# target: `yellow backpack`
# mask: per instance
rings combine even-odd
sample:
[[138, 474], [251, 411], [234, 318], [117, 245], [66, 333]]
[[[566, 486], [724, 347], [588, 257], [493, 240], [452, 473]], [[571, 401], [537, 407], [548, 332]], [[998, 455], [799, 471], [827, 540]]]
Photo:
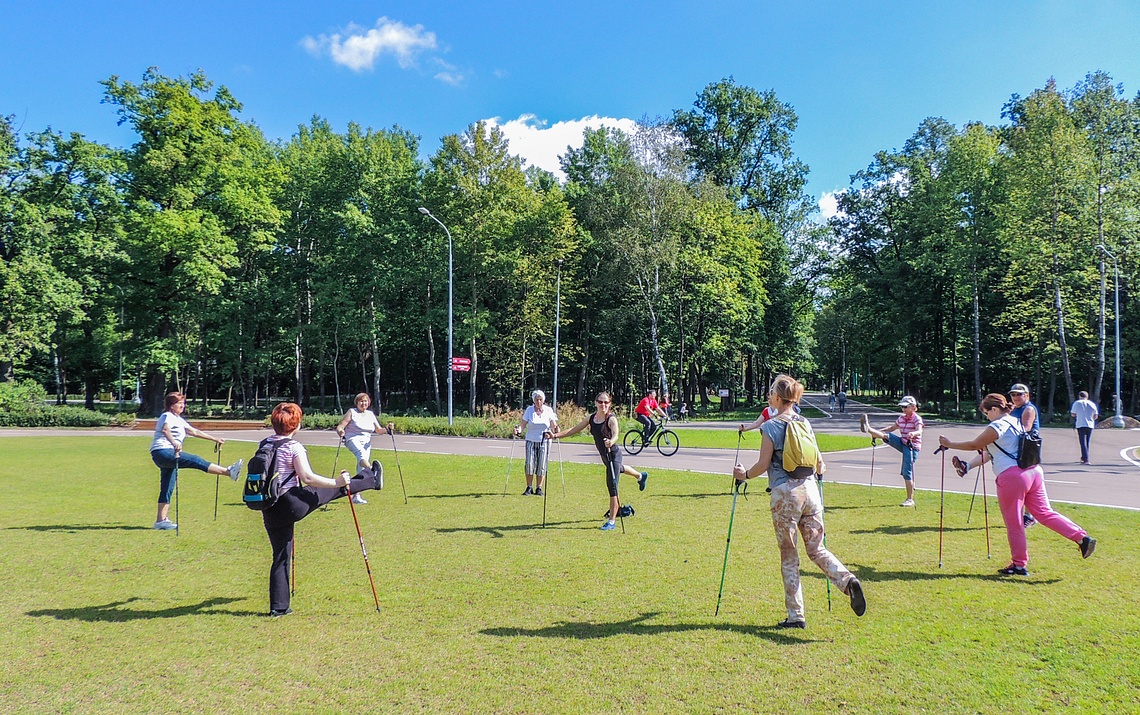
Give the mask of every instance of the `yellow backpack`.
[[813, 433], [806, 419], [796, 416], [788, 420], [782, 452], [782, 467], [794, 478], [801, 479], [809, 477], [814, 474], [820, 455]]

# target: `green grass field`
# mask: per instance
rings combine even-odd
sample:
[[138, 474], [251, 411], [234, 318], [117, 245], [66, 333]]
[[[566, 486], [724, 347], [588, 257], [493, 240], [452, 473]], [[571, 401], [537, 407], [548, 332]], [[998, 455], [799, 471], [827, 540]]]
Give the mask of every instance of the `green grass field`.
[[[1136, 608], [1137, 512], [1058, 505], [1099, 539], [1097, 554], [1082, 562], [1075, 545], [1039, 526], [1030, 531], [1030, 579], [996, 577], [1008, 554], [994, 499], [989, 504], [993, 558], [987, 559], [980, 500], [967, 526], [968, 497], [948, 495], [943, 569], [938, 567], [938, 510], [898, 509], [899, 490], [826, 485], [828, 545], [864, 582], [870, 610], [857, 619], [837, 592], [829, 613], [824, 579], [804, 560], [808, 630], [787, 632], [773, 627], [784, 615], [777, 553], [761, 483], [737, 507], [723, 605], [714, 618], [731, 501], [723, 476], [655, 471], [644, 494], [623, 480], [623, 495], [637, 508], [624, 533], [597, 531], [607, 504], [600, 465], [565, 465], [566, 497], [553, 464], [545, 530], [541, 526], [543, 499], [518, 496], [523, 483], [516, 463], [507, 497], [501, 496], [508, 460], [400, 453], [409, 501], [405, 506], [392, 452], [381, 452], [388, 486], [357, 508], [383, 610], [375, 610], [347, 502], [307, 517], [298, 527], [295, 614], [267, 619], [268, 544], [259, 516], [240, 505], [238, 487], [224, 478], [218, 520], [213, 521], [214, 477], [183, 471], [180, 487], [181, 535], [150, 530], [159, 475], [147, 456], [147, 437], [0, 438], [0, 620], [0, 713], [691, 713], [752, 712], [793, 713], [1139, 713], [1140, 609]], [[334, 449], [311, 448], [316, 468], [329, 473]], [[229, 444], [225, 459], [252, 454], [252, 445]], [[210, 444], [191, 440], [188, 449], [206, 455]]]

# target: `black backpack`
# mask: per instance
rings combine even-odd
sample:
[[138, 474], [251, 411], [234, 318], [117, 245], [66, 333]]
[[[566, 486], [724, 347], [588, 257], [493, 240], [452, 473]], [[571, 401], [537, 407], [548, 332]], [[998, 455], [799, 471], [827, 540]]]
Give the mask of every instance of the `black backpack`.
[[257, 450], [248, 463], [246, 479], [243, 490], [243, 501], [250, 510], [264, 511], [274, 506], [280, 496], [282, 479], [277, 472], [277, 453], [280, 448], [293, 442], [292, 439], [279, 440], [267, 438], [260, 442]]
[[1016, 424], [1018, 436], [1018, 455], [1011, 454], [995, 442], [995, 446], [1008, 457], [1015, 459], [1019, 468], [1024, 469], [1041, 464], [1041, 452], [1042, 442], [1039, 432], [1035, 429], [1028, 432], [1023, 431], [1019, 419]]

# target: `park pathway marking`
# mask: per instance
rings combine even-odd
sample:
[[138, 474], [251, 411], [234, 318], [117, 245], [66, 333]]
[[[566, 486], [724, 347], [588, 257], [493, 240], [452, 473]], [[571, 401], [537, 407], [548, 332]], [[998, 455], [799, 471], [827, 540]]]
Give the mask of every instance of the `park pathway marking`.
[[1140, 446], [1133, 446], [1122, 449], [1119, 454], [1122, 458], [1135, 466], [1140, 467], [1140, 461], [1138, 461], [1131, 456], [1131, 453], [1135, 451], [1140, 450]]
[[1046, 479], [1044, 483], [1056, 484], [1080, 485], [1080, 482], [1059, 480], [1051, 479]]

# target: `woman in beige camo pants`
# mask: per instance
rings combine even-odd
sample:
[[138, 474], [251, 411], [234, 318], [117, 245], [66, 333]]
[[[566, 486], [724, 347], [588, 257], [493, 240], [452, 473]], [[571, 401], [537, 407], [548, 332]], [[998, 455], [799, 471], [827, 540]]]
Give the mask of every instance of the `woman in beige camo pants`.
[[860, 581], [824, 546], [823, 505], [815, 479], [821, 479], [826, 467], [821, 456], [813, 473], [799, 478], [783, 469], [783, 448], [788, 424], [793, 420], [805, 420], [792, 409], [802, 397], [804, 386], [789, 375], [778, 375], [771, 385], [767, 402], [778, 414], [761, 426], [762, 438], [759, 460], [749, 469], [738, 463], [733, 472], [735, 479], [741, 482], [768, 472], [771, 492], [771, 513], [780, 552], [787, 618], [777, 625], [783, 628], [806, 628], [806, 623], [800, 576], [800, 564], [797, 546], [797, 531], [802, 536], [808, 556], [840, 591], [849, 597], [852, 609], [860, 617], [866, 612], [866, 602]]

